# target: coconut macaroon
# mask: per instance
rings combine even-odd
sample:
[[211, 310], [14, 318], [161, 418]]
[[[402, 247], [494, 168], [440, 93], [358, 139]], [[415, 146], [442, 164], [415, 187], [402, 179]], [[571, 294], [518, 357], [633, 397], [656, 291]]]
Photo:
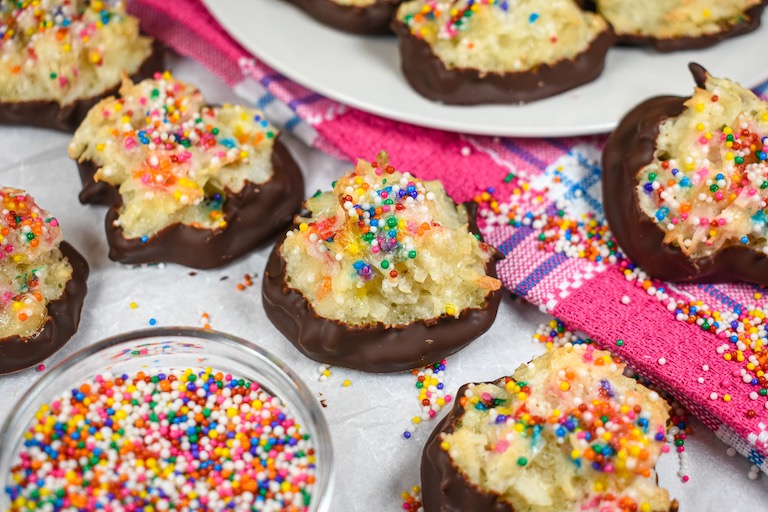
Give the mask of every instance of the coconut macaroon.
[[747, 33], [756, 29], [760, 24], [762, 10], [768, 2], [764, 0], [650, 0], [640, 3], [629, 0], [595, 0], [598, 12], [605, 17], [613, 27], [620, 42], [634, 44], [649, 44], [659, 51], [672, 51], [708, 47], [727, 38]]
[[298, 7], [317, 20], [333, 28], [347, 32], [366, 35], [386, 34], [391, 32], [389, 26], [392, 18], [401, 0], [286, 0]]
[[768, 104], [740, 85], [727, 79], [711, 77], [703, 68], [693, 65], [693, 70], [698, 85], [690, 98], [666, 97], [654, 98], [639, 105], [623, 119], [607, 143], [603, 158], [603, 178], [606, 216], [613, 232], [625, 253], [652, 276], [667, 280], [701, 282], [743, 280], [768, 285], [768, 229], [765, 209], [768, 204]]
[[656, 483], [654, 467], [660, 454], [669, 449], [665, 445], [669, 406], [659, 395], [623, 374], [625, 366], [607, 352], [585, 345], [560, 347], [520, 367], [512, 376], [488, 383], [464, 385], [458, 393], [459, 399], [451, 412], [434, 431], [425, 448], [422, 464], [423, 505], [426, 512], [441, 510], [530, 512], [637, 511], [659, 512], [677, 510], [677, 503]]
[[486, 330], [493, 321], [498, 306], [500, 283], [495, 276], [495, 250], [481, 241], [469, 228], [470, 220], [465, 206], [454, 204], [438, 181], [423, 181], [391, 167], [386, 153], [381, 152], [374, 162], [358, 161], [354, 171], [336, 181], [332, 191], [317, 194], [304, 203], [309, 215], [297, 219], [297, 225], [275, 249], [268, 263], [263, 286], [264, 305], [270, 320], [306, 355], [322, 362], [377, 372], [406, 370], [434, 362], [460, 349]]
[[143, 78], [162, 67], [162, 55], [154, 50], [152, 39], [140, 35], [138, 20], [126, 13], [124, 1], [47, 0], [43, 2], [24, 0], [0, 3], [0, 123], [29, 125], [73, 131], [85, 116], [89, 108], [102, 97], [115, 91], [120, 83], [123, 72]]
[[107, 98], [96, 105], [76, 132], [69, 147], [69, 155], [79, 163], [83, 189], [80, 196], [82, 202], [107, 204], [111, 206], [106, 223], [111, 259], [125, 263], [174, 262], [197, 268], [210, 268], [223, 265], [263, 244], [290, 224], [293, 214], [299, 210], [303, 194], [303, 179], [293, 159], [278, 138], [278, 133], [260, 111], [237, 105], [209, 106], [196, 86], [177, 80], [169, 72], [135, 84], [126, 78], [118, 96]]
[[0, 373], [7, 373], [28, 367], [44, 359], [60, 348], [76, 331], [85, 294], [88, 266], [80, 254], [71, 246], [65, 242], [58, 222], [50, 213], [40, 208], [28, 193], [14, 188], [0, 187], [0, 201], [2, 208], [0, 219], [0, 327]]
[[427, 98], [447, 103], [462, 104], [527, 102], [554, 95], [595, 79], [602, 71], [606, 53], [614, 39], [607, 22], [597, 14], [583, 11], [573, 0], [521, 0], [517, 2], [461, 0], [439, 1], [413, 0], [400, 5], [393, 26], [400, 39], [400, 52], [404, 75], [414, 89]]

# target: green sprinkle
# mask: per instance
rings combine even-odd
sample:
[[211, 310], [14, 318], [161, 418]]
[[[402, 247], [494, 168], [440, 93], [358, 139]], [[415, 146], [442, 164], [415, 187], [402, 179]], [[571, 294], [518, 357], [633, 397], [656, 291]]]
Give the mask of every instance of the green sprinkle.
[[384, 260], [381, 262], [381, 266], [383, 269], [387, 269], [390, 265], [389, 261], [388, 260]]
[[623, 339], [620, 339], [616, 341], [616, 345], [619, 347], [622, 347], [624, 344], [625, 343]]
[[655, 173], [651, 172], [648, 176], [649, 181], [654, 181], [656, 179], [657, 175]]
[[408, 254], [408, 257], [412, 259], [416, 258], [417, 254], [418, 253], [414, 250], [410, 250]]
[[528, 462], [527, 458], [525, 457], [520, 457], [519, 459], [518, 457], [517, 464], [520, 466], [526, 466]]

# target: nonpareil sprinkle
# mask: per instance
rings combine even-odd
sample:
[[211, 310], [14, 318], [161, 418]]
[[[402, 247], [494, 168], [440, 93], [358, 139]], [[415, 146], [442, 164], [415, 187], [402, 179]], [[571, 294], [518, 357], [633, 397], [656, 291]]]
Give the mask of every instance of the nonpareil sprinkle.
[[308, 510], [315, 481], [315, 454], [312, 440], [280, 398], [270, 394], [256, 383], [207, 369], [199, 371], [188, 369], [118, 375], [102, 374], [60, 395], [40, 408], [24, 436], [21, 452], [17, 455], [5, 490], [11, 501], [10, 510], [190, 510]]

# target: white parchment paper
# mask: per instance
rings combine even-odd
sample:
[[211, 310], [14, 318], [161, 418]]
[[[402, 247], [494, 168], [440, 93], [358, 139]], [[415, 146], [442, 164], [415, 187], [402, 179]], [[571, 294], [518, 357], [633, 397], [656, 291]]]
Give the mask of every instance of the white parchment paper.
[[[67, 135], [38, 129], [0, 127], [0, 184], [24, 188], [60, 220], [66, 238], [84, 254], [92, 267], [80, 330], [64, 348], [44, 363], [49, 367], [84, 346], [111, 335], [149, 326], [152, 317], [160, 325], [203, 325], [202, 313], [208, 313], [211, 327], [255, 341], [290, 365], [327, 405], [323, 410], [332, 431], [336, 460], [336, 482], [330, 511], [401, 511], [401, 493], [418, 484], [421, 449], [437, 420], [421, 423], [408, 441], [401, 436], [411, 417], [420, 413], [414, 377], [409, 373], [380, 376], [333, 367], [328, 381], [318, 381], [318, 364], [302, 356], [268, 321], [261, 305], [261, 277], [270, 248], [262, 249], [226, 268], [190, 274], [191, 269], [174, 265], [129, 268], [108, 260], [103, 207], [83, 206], [77, 200], [80, 184], [75, 164], [66, 157]], [[726, 447], [700, 423], [693, 421], [695, 434], [687, 440], [690, 482], [682, 484], [677, 476], [678, 460], [674, 452], [663, 457], [658, 466], [660, 481], [680, 502], [682, 512], [768, 511], [768, 479], [762, 474], [755, 482], [747, 479], [750, 463], [743, 458], [726, 456]], [[531, 341], [537, 325], [550, 319], [529, 305], [511, 301], [507, 295], [502, 302], [496, 323], [486, 334], [459, 353], [448, 358], [445, 383], [452, 395], [464, 382], [491, 380], [510, 373], [520, 364], [543, 351], [543, 346]], [[287, 142], [304, 171], [307, 193], [329, 188], [330, 182], [348, 169], [350, 164], [337, 161], [288, 138]], [[199, 83], [210, 102], [238, 101], [232, 92], [202, 67], [181, 58], [172, 64], [178, 76]], [[41, 375], [33, 369], [0, 378], [0, 422], [5, 420], [20, 397]], [[252, 286], [238, 292], [237, 283], [244, 283], [244, 274], [255, 275]]]

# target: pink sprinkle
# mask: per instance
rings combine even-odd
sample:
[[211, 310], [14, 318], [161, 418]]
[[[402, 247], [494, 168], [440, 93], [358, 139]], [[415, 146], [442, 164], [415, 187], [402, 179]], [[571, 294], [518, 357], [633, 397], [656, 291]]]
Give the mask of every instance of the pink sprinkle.
[[704, 217], [702, 217], [699, 222], [701, 226], [706, 226], [710, 223], [709, 222], [708, 218]]
[[687, 482], [689, 481], [689, 477], [688, 475], [684, 475], [682, 478], [682, 482], [686, 483]]
[[130, 149], [136, 146], [136, 140], [132, 138], [126, 138], [124, 142], [124, 145], [126, 149]]
[[[722, 218], [720, 218], [719, 220], [718, 218], [718, 223], [720, 226], [724, 226], [726, 223], [726, 219]], [[722, 194], [721, 195], [722, 197]]]
[[723, 191], [719, 191], [715, 193], [715, 198], [717, 201], [721, 201], [724, 197], [724, 194], [721, 192]]

